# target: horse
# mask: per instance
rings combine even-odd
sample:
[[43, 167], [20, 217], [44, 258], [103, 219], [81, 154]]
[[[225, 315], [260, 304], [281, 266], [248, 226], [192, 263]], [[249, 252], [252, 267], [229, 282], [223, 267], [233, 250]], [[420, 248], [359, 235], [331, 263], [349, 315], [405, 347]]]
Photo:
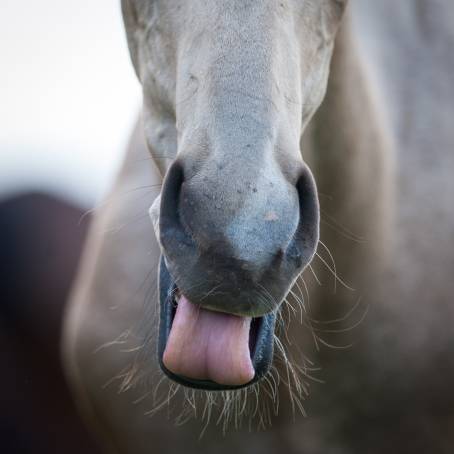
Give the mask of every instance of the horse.
[[122, 8], [131, 60], [143, 88], [143, 108], [121, 169], [106, 202], [97, 210], [66, 315], [62, 356], [80, 413], [111, 452], [262, 452], [315, 453], [450, 452], [452, 437], [454, 363], [451, 331], [454, 255], [450, 246], [454, 233], [452, 126], [454, 93], [451, 82], [454, 8], [447, 1], [351, 2], [340, 0], [207, 0], [122, 0]]

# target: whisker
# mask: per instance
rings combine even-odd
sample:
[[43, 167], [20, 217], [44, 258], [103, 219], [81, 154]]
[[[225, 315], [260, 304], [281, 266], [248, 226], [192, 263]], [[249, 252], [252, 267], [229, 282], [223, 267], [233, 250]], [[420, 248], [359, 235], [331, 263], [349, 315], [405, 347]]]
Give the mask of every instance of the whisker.
[[308, 266], [312, 273], [315, 279], [319, 286], [321, 286], [322, 285], [315, 272], [313, 269], [312, 265], [310, 263]]
[[336, 265], [333, 256], [330, 251], [328, 247], [320, 240], [319, 239], [319, 244], [325, 249], [329, 256], [333, 265], [334, 275], [334, 293], [336, 293], [337, 283], [337, 274]]
[[352, 331], [360, 325], [362, 324], [366, 317], [368, 313], [369, 307], [367, 306], [365, 311], [364, 312], [361, 316], [359, 320], [349, 327], [336, 329], [315, 328], [313, 328], [313, 329], [318, 332], [327, 333], [344, 333]]
[[[362, 237], [356, 235], [341, 224], [332, 216], [327, 213], [326, 210], [320, 210], [322, 217], [321, 221], [340, 234], [346, 238], [359, 243], [365, 243], [366, 239]], [[329, 222], [325, 219], [322, 218], [328, 218]]]
[[325, 321], [321, 320], [311, 319], [312, 322], [318, 324], [334, 324], [343, 322], [349, 318], [357, 309], [359, 306], [361, 302], [362, 297], [359, 297], [356, 302], [348, 312], [343, 316], [339, 318]]
[[340, 283], [347, 289], [354, 292], [355, 291], [357, 291], [355, 289], [351, 287], [347, 284], [332, 270], [327, 262], [316, 252], [315, 254], [321, 261], [326, 267], [333, 275], [335, 280], [336, 280]]

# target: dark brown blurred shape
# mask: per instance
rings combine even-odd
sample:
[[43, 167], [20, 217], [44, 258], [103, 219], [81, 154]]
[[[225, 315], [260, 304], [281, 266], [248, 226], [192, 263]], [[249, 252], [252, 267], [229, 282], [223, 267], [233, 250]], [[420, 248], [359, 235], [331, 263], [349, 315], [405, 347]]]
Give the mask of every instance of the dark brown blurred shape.
[[77, 265], [88, 224], [87, 218], [81, 221], [84, 210], [51, 196], [42, 194], [25, 194], [0, 203], [0, 361], [1, 365], [0, 384], [0, 452], [7, 454], [18, 453], [88, 453], [99, 453], [99, 449], [83, 425], [76, 411], [63, 376], [59, 353], [61, 322], [65, 303]]

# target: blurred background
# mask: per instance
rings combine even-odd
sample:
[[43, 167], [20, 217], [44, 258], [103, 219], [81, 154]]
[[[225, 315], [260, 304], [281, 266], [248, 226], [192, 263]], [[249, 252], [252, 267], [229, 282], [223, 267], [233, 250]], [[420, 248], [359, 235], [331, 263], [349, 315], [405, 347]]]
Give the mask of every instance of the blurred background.
[[0, 283], [0, 358], [2, 370], [0, 377], [0, 453], [98, 453], [97, 446], [80, 421], [68, 393], [59, 362], [60, 325], [63, 309], [90, 219], [82, 215], [96, 205], [107, 190], [119, 164], [140, 107], [140, 88], [131, 65], [124, 35], [119, 1], [103, 0], [80, 0], [76, 2], [57, 0], [26, 1], [0, 0], [0, 92]]

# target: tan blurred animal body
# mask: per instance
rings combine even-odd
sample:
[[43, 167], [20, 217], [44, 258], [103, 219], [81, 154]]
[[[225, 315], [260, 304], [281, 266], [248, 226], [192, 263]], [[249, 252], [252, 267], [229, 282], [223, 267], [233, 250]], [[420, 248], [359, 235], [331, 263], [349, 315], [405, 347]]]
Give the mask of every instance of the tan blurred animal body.
[[[142, 125], [134, 133], [126, 158], [109, 198], [96, 215], [66, 318], [63, 356], [80, 410], [114, 453], [282, 452], [313, 453], [452, 452], [454, 411], [454, 343], [452, 334], [454, 281], [454, 152], [454, 89], [450, 77], [454, 72], [454, 9], [448, 1], [352, 2], [344, 15], [345, 2], [333, 0], [232, 1], [124, 0], [122, 4], [132, 61], [144, 90]], [[186, 391], [163, 376], [157, 358], [158, 268], [161, 251], [179, 292], [204, 311], [250, 321], [277, 311], [283, 316], [275, 342], [275, 365], [260, 383], [235, 391]], [[178, 376], [242, 387], [251, 377], [225, 342], [223, 350], [212, 349], [216, 341], [210, 326], [194, 325], [212, 335], [204, 346], [205, 358], [192, 343], [198, 330], [173, 337], [187, 345], [190, 365], [184, 364], [180, 349], [167, 347], [164, 364]], [[320, 207], [320, 242], [316, 254], [311, 247], [318, 242], [318, 203]], [[301, 402], [309, 416], [300, 415]], [[312, 172], [319, 192], [314, 192]], [[305, 268], [302, 278], [294, 279]]]

